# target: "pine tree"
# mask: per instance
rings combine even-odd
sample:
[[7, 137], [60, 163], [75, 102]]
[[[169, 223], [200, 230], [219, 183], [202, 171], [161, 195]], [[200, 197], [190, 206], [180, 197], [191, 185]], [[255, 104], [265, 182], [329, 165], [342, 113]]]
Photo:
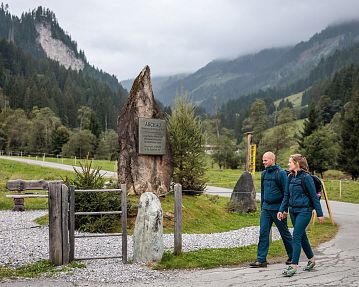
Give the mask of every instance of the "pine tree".
[[353, 180], [357, 180], [359, 176], [359, 91], [356, 91], [352, 96], [351, 101], [347, 103], [344, 107], [344, 116], [342, 124], [341, 139], [341, 151], [339, 157], [339, 165], [341, 166], [342, 170], [351, 174]]
[[170, 145], [172, 150], [174, 170], [173, 175], [173, 181], [182, 185], [183, 190], [200, 191], [204, 190], [206, 181], [205, 177], [206, 163], [204, 148], [205, 139], [201, 127], [201, 123], [199, 119], [195, 114], [195, 109], [185, 96], [177, 99], [176, 104], [169, 119], [168, 128]]
[[323, 127], [316, 130], [309, 136], [305, 138], [304, 143], [305, 147], [303, 153], [306, 157], [311, 172], [318, 172], [323, 178], [323, 173], [330, 168], [334, 167], [336, 163], [338, 152], [337, 145], [335, 145], [335, 141], [336, 137], [335, 133], [328, 128]]
[[255, 100], [257, 101], [253, 102], [250, 108], [250, 112], [249, 117], [244, 120], [243, 125], [243, 132], [252, 131], [253, 131], [253, 142], [257, 144], [260, 142], [263, 137], [263, 133], [268, 127], [269, 118], [268, 116], [266, 103], [262, 100]]
[[298, 140], [297, 140], [301, 151], [305, 148], [304, 142], [305, 138], [309, 136], [322, 125], [321, 120], [320, 114], [318, 112], [314, 104], [312, 104], [309, 109], [308, 120], [307, 118], [304, 122], [304, 128], [302, 133], [301, 131], [299, 136], [297, 136]]

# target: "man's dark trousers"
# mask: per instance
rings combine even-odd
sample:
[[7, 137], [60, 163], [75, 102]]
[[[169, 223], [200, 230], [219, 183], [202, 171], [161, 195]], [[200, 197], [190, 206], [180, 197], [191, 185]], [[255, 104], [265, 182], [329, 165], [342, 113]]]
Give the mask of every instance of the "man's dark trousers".
[[270, 230], [273, 223], [274, 222], [278, 229], [282, 238], [284, 245], [288, 255], [289, 255], [289, 259], [292, 259], [293, 248], [292, 247], [292, 237], [288, 229], [287, 223], [287, 219], [279, 221], [277, 218], [277, 210], [272, 210], [262, 209], [260, 217], [260, 233], [258, 246], [257, 261], [260, 262], [265, 262], [268, 252], [269, 246], [269, 242]]

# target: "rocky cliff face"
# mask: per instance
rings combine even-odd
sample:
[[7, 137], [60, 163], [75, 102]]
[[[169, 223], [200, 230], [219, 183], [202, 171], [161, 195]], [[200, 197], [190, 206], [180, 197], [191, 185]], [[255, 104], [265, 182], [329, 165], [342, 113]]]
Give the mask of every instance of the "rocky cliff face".
[[49, 24], [43, 23], [39, 23], [36, 25], [36, 29], [39, 35], [37, 40], [45, 52], [48, 58], [57, 61], [66, 68], [70, 68], [74, 70], [82, 70], [85, 66], [84, 62], [80, 59], [76, 58], [74, 52], [61, 41], [52, 37], [51, 28]]

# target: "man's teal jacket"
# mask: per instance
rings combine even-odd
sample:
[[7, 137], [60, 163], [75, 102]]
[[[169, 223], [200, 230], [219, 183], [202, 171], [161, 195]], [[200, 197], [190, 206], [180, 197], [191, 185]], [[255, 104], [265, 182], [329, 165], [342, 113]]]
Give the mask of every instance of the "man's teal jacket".
[[[287, 190], [288, 186], [288, 179], [286, 171], [282, 170], [279, 165], [273, 165], [268, 167], [262, 172], [261, 179], [261, 195], [261, 209], [271, 210], [278, 211], [283, 200], [284, 194]], [[277, 183], [276, 177], [276, 173], [278, 181]]]

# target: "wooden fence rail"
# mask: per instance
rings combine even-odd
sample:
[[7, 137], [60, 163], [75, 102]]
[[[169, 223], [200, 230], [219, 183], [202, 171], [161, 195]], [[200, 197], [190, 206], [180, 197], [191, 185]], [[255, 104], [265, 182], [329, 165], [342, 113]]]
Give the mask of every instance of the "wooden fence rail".
[[[121, 258], [123, 263], [127, 263], [127, 190], [125, 184], [121, 184], [121, 189], [115, 189], [81, 190], [77, 190], [72, 186], [70, 187], [69, 204], [69, 227], [68, 225], [69, 233], [69, 261], [78, 260], [100, 259]], [[122, 236], [122, 256], [111, 256], [91, 257], [75, 258], [75, 238], [102, 237], [112, 237], [115, 236]], [[75, 216], [92, 215], [98, 215], [113, 214], [121, 214], [121, 219], [122, 233], [108, 234], [101, 234], [79, 235], [75, 235]], [[92, 193], [94, 192], [121, 192], [121, 211], [115, 211], [85, 212], [75, 212], [75, 193]]]

